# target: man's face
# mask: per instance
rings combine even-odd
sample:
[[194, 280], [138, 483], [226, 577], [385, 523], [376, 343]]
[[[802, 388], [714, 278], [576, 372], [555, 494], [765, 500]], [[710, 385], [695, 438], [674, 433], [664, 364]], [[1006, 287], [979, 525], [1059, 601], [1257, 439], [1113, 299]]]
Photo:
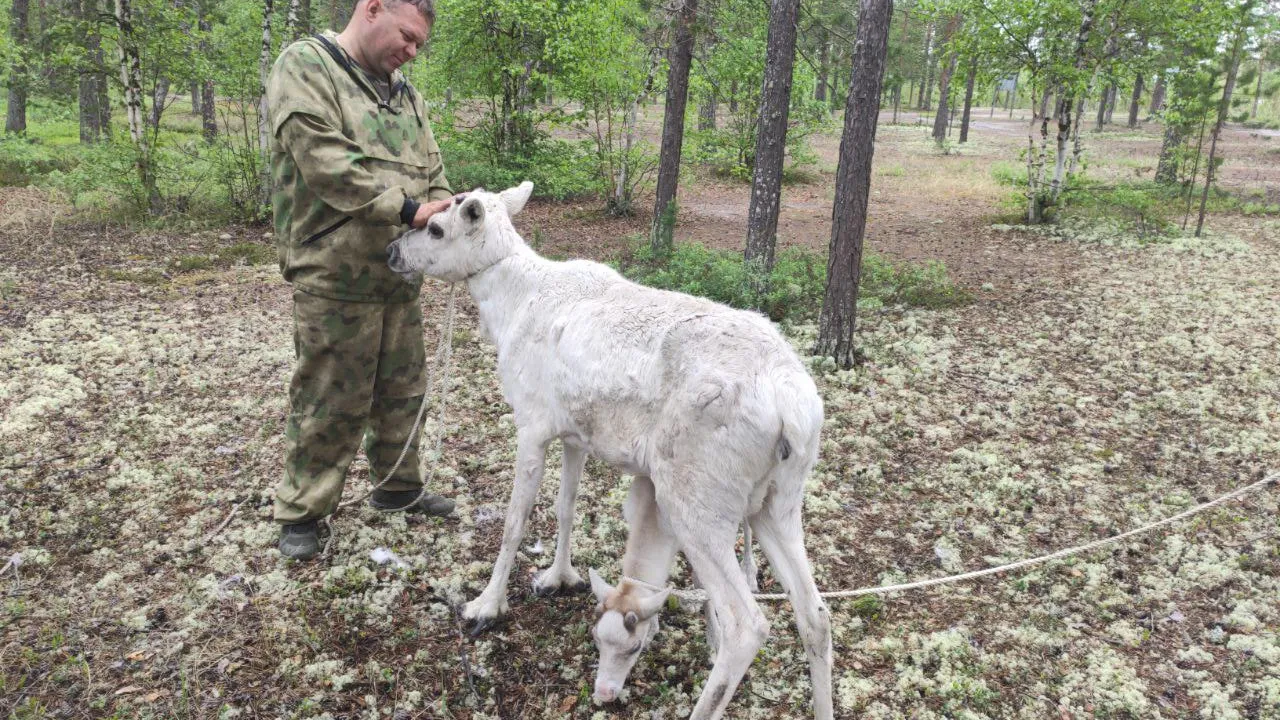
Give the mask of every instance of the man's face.
[[397, 4], [390, 8], [380, 0], [368, 0], [365, 10], [369, 15], [369, 30], [364, 43], [364, 55], [373, 70], [390, 75], [394, 70], [415, 57], [430, 34], [431, 25], [413, 4], [405, 3]]

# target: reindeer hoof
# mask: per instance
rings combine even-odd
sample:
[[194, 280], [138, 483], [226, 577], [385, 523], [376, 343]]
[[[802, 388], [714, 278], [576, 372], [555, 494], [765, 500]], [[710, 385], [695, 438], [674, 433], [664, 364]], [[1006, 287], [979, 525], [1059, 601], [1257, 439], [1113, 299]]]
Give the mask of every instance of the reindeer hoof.
[[571, 569], [567, 572], [553, 572], [553, 569], [548, 569], [535, 577], [532, 584], [535, 595], [539, 597], [550, 597], [558, 595], [571, 595], [585, 592], [590, 587], [589, 583], [581, 579], [579, 575]]
[[472, 621], [468, 633], [472, 637], [477, 637], [503, 624], [506, 618], [505, 616], [497, 616], [493, 617], [487, 617], [477, 618]]

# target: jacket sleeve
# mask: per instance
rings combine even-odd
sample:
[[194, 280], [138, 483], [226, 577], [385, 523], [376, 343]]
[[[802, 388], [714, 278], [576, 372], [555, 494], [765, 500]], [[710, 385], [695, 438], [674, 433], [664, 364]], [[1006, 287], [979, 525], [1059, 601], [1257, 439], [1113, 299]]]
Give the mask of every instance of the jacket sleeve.
[[406, 190], [398, 185], [386, 186], [365, 166], [363, 150], [340, 131], [339, 105], [332, 82], [316, 48], [307, 43], [296, 43], [281, 54], [270, 75], [267, 92], [273, 136], [281, 149], [292, 156], [308, 188], [327, 204], [339, 211], [367, 224], [387, 226], [400, 225], [402, 211], [408, 199]]

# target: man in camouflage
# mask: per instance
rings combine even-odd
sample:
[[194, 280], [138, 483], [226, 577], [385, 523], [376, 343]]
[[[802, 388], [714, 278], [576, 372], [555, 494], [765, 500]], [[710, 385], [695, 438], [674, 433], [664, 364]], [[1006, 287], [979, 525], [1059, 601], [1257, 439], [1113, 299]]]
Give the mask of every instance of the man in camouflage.
[[[287, 423], [285, 471], [277, 489], [274, 513], [282, 528], [279, 550], [286, 556], [305, 560], [319, 552], [318, 520], [337, 509], [346, 473], [362, 437], [372, 476], [380, 480], [392, 468], [409, 434], [425, 390], [423, 322], [418, 300], [422, 277], [402, 278], [387, 267], [386, 246], [408, 227], [423, 228], [431, 215], [448, 207], [452, 197], [422, 99], [397, 68], [415, 56], [429, 35], [435, 15], [431, 0], [359, 0], [343, 33], [326, 32], [292, 43], [279, 56], [266, 84], [271, 128], [274, 220], [282, 275], [292, 284], [296, 365], [289, 392], [291, 408]], [[452, 513], [453, 501], [423, 492], [416, 438], [393, 478], [371, 496], [370, 504], [381, 510], [404, 509], [438, 516]]]

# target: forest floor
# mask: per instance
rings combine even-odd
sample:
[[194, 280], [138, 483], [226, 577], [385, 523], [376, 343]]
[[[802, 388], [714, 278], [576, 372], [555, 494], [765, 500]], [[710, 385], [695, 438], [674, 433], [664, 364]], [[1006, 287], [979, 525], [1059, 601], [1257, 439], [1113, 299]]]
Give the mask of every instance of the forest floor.
[[[265, 227], [245, 226], [182, 234], [84, 224], [30, 190], [1, 189], [0, 214], [0, 563], [17, 554], [23, 564], [0, 575], [0, 715], [5, 717], [674, 718], [687, 716], [707, 675], [703, 618], [673, 611], [633, 673], [625, 704], [593, 706], [589, 597], [534, 598], [529, 574], [550, 563], [559, 462], [554, 453], [512, 578], [510, 620], [477, 640], [463, 635], [453, 609], [484, 586], [496, 554], [514, 464], [514, 428], [469, 299], [462, 299], [446, 425], [442, 457], [434, 461], [435, 487], [459, 502], [456, 519], [408, 519], [355, 508], [338, 514], [329, 556], [304, 564], [279, 557], [270, 503], [280, 473], [291, 354], [290, 289], [278, 276]], [[879, 126], [867, 247], [896, 260], [941, 260], [974, 301], [945, 311], [883, 307], [861, 314], [858, 341], [867, 361], [849, 372], [810, 361], [827, 409], [821, 461], [809, 483], [806, 543], [819, 585], [830, 590], [944, 575], [1051, 552], [1163, 518], [1280, 469], [1280, 221], [1223, 212], [1209, 216], [1207, 237], [1140, 242], [1113, 235], [1018, 227], [1014, 190], [995, 178], [1026, 144], [1025, 123], [978, 109], [971, 142], [939, 153], [913, 115]], [[1272, 487], [1183, 523], [1109, 548], [1019, 573], [862, 601], [832, 601], [838, 718], [1280, 718], [1280, 488]], [[766, 606], [773, 632], [728, 709], [732, 718], [810, 718], [808, 672], [787, 604]], [[553, 256], [615, 259], [650, 220], [607, 218], [592, 201], [533, 203], [516, 224]], [[574, 563], [616, 578], [626, 532], [620, 510], [629, 479], [592, 460], [579, 498]], [[698, 172], [683, 181], [677, 239], [736, 249], [744, 243], [749, 187]], [[826, 250], [839, 134], [814, 138], [819, 164], [784, 190], [779, 242]], [[1086, 134], [1091, 178], [1151, 177], [1159, 147], [1159, 127]], [[1221, 145], [1223, 186], [1280, 193], [1280, 140], [1232, 128]], [[428, 348], [435, 348], [445, 293], [435, 284], [424, 291]], [[817, 330], [801, 324], [785, 330], [803, 353]], [[367, 465], [356, 460], [347, 494], [367, 487]], [[405, 567], [376, 564], [373, 549], [392, 549]], [[778, 590], [765, 564], [762, 590]], [[682, 562], [673, 583], [691, 584]]]

